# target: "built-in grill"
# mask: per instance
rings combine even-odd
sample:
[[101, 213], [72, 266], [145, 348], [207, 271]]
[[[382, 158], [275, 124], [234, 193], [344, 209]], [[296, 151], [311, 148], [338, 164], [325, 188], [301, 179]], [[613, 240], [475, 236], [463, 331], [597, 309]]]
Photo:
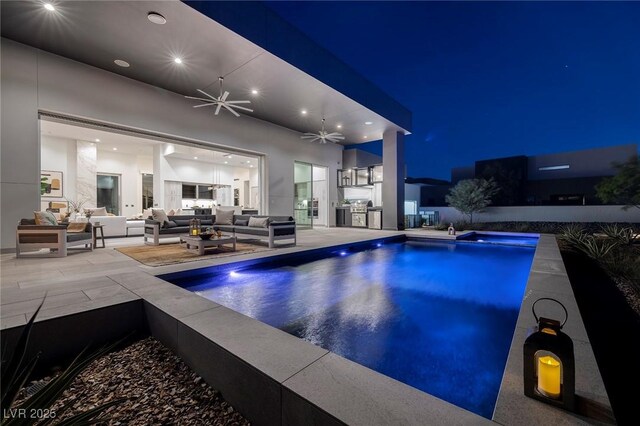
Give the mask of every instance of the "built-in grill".
[[352, 217], [352, 227], [367, 227], [367, 204], [362, 202], [353, 202], [350, 209]]
[[366, 213], [367, 211], [367, 204], [362, 202], [354, 202], [353, 204], [352, 202], [350, 209], [351, 209], [351, 213]]

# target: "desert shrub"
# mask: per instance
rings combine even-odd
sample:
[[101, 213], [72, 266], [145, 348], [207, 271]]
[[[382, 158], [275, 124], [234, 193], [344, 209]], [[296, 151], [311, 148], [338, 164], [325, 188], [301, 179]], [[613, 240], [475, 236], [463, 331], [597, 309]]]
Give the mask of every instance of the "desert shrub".
[[448, 228], [448, 224], [443, 222], [437, 223], [434, 227], [435, 230], [444, 231], [446, 231]]
[[469, 224], [465, 221], [460, 221], [458, 222], [454, 222], [454, 227], [456, 231], [463, 231], [467, 229], [469, 229]]

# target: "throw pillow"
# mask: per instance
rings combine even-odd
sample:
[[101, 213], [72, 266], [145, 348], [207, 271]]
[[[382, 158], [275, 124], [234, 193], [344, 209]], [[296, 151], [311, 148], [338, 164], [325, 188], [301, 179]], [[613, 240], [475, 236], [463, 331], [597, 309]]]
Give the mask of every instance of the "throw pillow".
[[170, 220], [166, 222], [161, 226], [164, 228], [174, 228], [178, 226], [176, 222]]
[[269, 217], [263, 217], [261, 218], [253, 216], [249, 218], [248, 225], [250, 227], [268, 228], [269, 222]]
[[108, 211], [107, 213], [106, 207], [100, 207], [96, 208], [88, 208], [84, 209], [84, 211], [85, 215], [90, 212], [92, 217], [93, 216], [108, 216]]
[[70, 233], [80, 233], [85, 232], [86, 224], [87, 223], [70, 223], [67, 227], [67, 232]]
[[45, 211], [34, 211], [35, 220], [35, 224], [38, 225], [57, 225], [57, 221], [55, 217], [51, 212]]
[[235, 226], [248, 226], [248, 224], [249, 220], [245, 220], [237, 219], [234, 223]]
[[172, 209], [168, 212], [167, 213], [168, 216], [173, 216], [175, 215], [175, 211]]
[[215, 219], [215, 223], [213, 224], [220, 225], [232, 225], [233, 223], [234, 210], [226, 210], [218, 209], [216, 210]]
[[161, 226], [164, 226], [165, 223], [169, 221], [167, 215], [163, 209], [152, 209], [152, 219], [161, 223]]

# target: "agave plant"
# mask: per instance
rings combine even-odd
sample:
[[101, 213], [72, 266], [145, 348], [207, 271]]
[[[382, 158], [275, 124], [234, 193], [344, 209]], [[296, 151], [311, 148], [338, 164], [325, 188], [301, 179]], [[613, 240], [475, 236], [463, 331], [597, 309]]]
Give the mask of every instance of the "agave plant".
[[566, 241], [570, 244], [576, 247], [580, 245], [589, 235], [583, 227], [577, 224], [571, 224], [562, 228], [560, 234], [560, 238]]
[[623, 227], [616, 224], [608, 224], [601, 226], [601, 231], [609, 237], [617, 241], [621, 244], [626, 245], [631, 245], [637, 242], [640, 242], [640, 233], [636, 234], [632, 227]]
[[[47, 419], [38, 418], [39, 413], [51, 413], [49, 409], [82, 371], [93, 361], [109, 352], [122, 342], [121, 340], [113, 344], [104, 346], [89, 354], [86, 348], [76, 357], [66, 370], [54, 378], [30, 397], [14, 407], [14, 404], [21, 390], [25, 385], [30, 377], [40, 357], [40, 352], [28, 361], [26, 358], [27, 350], [35, 319], [43, 304], [43, 300], [23, 330], [12, 353], [5, 359], [3, 350], [1, 373], [2, 377], [1, 390], [1, 409], [3, 414], [0, 425], [5, 426], [26, 426], [34, 424], [43, 425], [53, 424], [69, 406], [65, 406]], [[105, 410], [126, 400], [122, 398], [108, 402], [92, 409], [57, 422], [57, 426], [82, 425], [91, 424], [105, 419], [97, 419]]]
[[596, 260], [601, 260], [607, 256], [612, 249], [618, 245], [618, 241], [614, 240], [608, 240], [598, 239], [590, 235], [583, 238], [579, 243], [575, 245], [576, 248], [584, 253], [588, 256]]

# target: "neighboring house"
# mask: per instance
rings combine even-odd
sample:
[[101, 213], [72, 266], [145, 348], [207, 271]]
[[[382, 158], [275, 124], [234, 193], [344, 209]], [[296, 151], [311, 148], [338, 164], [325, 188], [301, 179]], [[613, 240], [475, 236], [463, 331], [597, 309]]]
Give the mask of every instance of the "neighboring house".
[[438, 207], [447, 206], [444, 197], [451, 187], [461, 180], [476, 178], [493, 178], [501, 189], [491, 205], [496, 206], [547, 206], [598, 205], [602, 204], [596, 196], [595, 186], [604, 178], [615, 174], [614, 162], [621, 163], [638, 153], [638, 147], [635, 143], [610, 147], [597, 148], [585, 150], [534, 156], [518, 156], [478, 161], [472, 166], [454, 168], [451, 172], [451, 183], [422, 185], [421, 200], [422, 206]]
[[[384, 148], [384, 180], [380, 188], [380, 204], [384, 203], [384, 228], [395, 229], [403, 226], [404, 200], [403, 136], [411, 131], [411, 112], [258, 2], [65, 2], [52, 12], [36, 2], [1, 2], [2, 153], [1, 158], [2, 228], [1, 249], [14, 248], [16, 225], [21, 218], [32, 216], [34, 210], [64, 202], [66, 198], [88, 198], [89, 206], [105, 205], [111, 213], [128, 218], [142, 214], [147, 207], [204, 208], [228, 206], [274, 215], [294, 215], [294, 209], [315, 190], [303, 194], [300, 173], [310, 171], [309, 185], [321, 185], [322, 198], [316, 207], [324, 213], [322, 222], [309, 225], [334, 226], [335, 208], [339, 203], [337, 175], [342, 166], [343, 146], [382, 139]], [[193, 108], [202, 102], [184, 96], [208, 97], [197, 89], [219, 97], [218, 76], [224, 76], [224, 90], [230, 93], [228, 100], [251, 100], [237, 118], [224, 108], [216, 116], [215, 107]], [[311, 142], [300, 138], [304, 132], [319, 132], [324, 117], [327, 130], [341, 132], [346, 137], [340, 144]], [[41, 197], [40, 176], [46, 170], [61, 176], [61, 187]]]

